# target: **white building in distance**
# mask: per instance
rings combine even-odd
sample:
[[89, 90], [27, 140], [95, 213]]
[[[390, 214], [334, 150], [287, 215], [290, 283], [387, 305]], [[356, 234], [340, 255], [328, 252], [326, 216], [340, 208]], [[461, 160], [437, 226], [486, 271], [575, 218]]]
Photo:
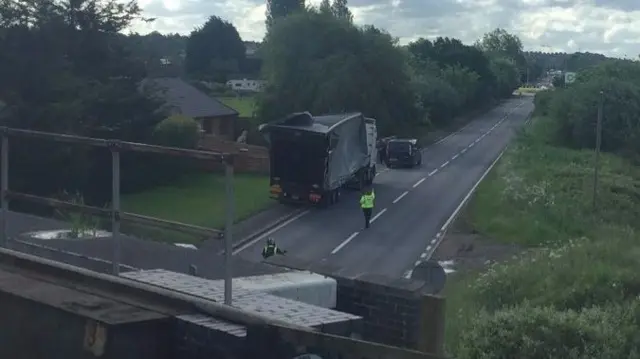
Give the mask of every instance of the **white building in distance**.
[[261, 80], [237, 79], [227, 81], [226, 85], [232, 89], [232, 90], [239, 91], [260, 92], [265, 85], [265, 81]]

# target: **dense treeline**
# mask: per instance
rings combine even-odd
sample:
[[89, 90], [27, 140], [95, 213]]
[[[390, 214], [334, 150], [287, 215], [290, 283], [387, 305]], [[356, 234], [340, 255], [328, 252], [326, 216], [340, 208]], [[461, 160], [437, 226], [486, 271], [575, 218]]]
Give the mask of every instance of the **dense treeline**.
[[576, 72], [586, 68], [600, 64], [608, 59], [605, 55], [586, 52], [585, 53], [579, 52], [570, 54], [564, 53], [527, 52], [524, 53], [528, 66], [530, 79], [536, 79], [546, 71], [553, 70]]
[[267, 121], [291, 112], [308, 110], [313, 113], [326, 113], [346, 111], [360, 111], [378, 120], [381, 133], [386, 134], [413, 131], [416, 127], [445, 126], [456, 116], [482, 105], [510, 95], [520, 82], [520, 74], [526, 65], [519, 38], [499, 29], [486, 35], [474, 46], [462, 44], [458, 39], [439, 38], [434, 41], [420, 39], [402, 48], [391, 35], [372, 26], [359, 27], [353, 24], [349, 13], [340, 9], [340, 4], [326, 2], [319, 7], [299, 10], [272, 23], [262, 46], [263, 76], [269, 85], [262, 99], [259, 113], [262, 120]]
[[602, 92], [603, 112], [602, 150], [618, 153], [636, 160], [640, 158], [640, 129], [637, 122], [640, 117], [640, 63], [622, 60], [609, 60], [596, 66], [578, 72], [576, 81], [566, 88], [543, 92], [536, 94], [536, 111], [541, 114], [553, 118], [555, 127], [554, 140], [559, 144], [566, 145], [577, 148], [593, 148], [595, 141], [598, 104], [601, 99], [600, 91]]
[[[3, 123], [10, 126], [90, 136], [148, 142], [168, 136], [154, 136], [158, 124], [168, 116], [161, 103], [142, 91], [141, 80], [151, 76], [185, 76], [192, 79], [223, 83], [232, 77], [261, 75], [270, 84], [260, 100], [259, 119], [265, 122], [292, 111], [308, 110], [314, 113], [349, 111], [360, 111], [379, 120], [381, 132], [385, 134], [414, 132], [419, 128], [427, 130], [435, 126], [448, 126], [454, 117], [509, 95], [520, 83], [529, 63], [518, 38], [500, 29], [486, 35], [472, 46], [451, 38], [421, 39], [402, 47], [391, 35], [372, 26], [356, 26], [345, 0], [323, 1], [318, 8], [310, 8], [299, 0], [269, 0], [269, 30], [256, 55], [247, 55], [245, 45], [233, 24], [213, 15], [188, 36], [123, 34], [134, 20], [143, 17], [135, 2], [123, 7], [117, 0], [93, 0], [44, 2], [31, 0], [0, 0], [0, 91], [0, 101], [5, 104], [0, 115]], [[108, 155], [96, 157], [95, 151], [24, 140], [12, 145], [12, 185], [15, 189], [40, 194], [50, 194], [61, 190], [80, 191], [90, 200], [102, 201], [107, 197], [109, 185]], [[134, 191], [173, 180], [178, 171], [161, 162], [145, 157], [130, 155], [123, 159], [123, 191]], [[174, 118], [160, 127], [188, 132], [194, 127], [185, 119]], [[193, 142], [189, 133], [185, 138], [168, 141], [181, 144]]]
[[[153, 130], [167, 115], [161, 102], [141, 89], [140, 83], [147, 75], [146, 60], [155, 56], [152, 52], [132, 52], [129, 41], [136, 38], [123, 39], [120, 32], [128, 28], [132, 20], [141, 17], [141, 12], [135, 2], [124, 5], [117, 1], [92, 0], [47, 2], [43, 1], [21, 0], [0, 2], [0, 99], [6, 104], [0, 114], [1, 123], [12, 127], [104, 138], [112, 138], [140, 142], [153, 142]], [[109, 199], [111, 183], [110, 154], [104, 150], [32, 139], [13, 139], [10, 143], [10, 187], [15, 190], [42, 195], [55, 195], [65, 190], [70, 193], [81, 192], [87, 202], [100, 204]], [[126, 153], [122, 159], [122, 188], [124, 192], [139, 190], [175, 179], [177, 171], [172, 161], [157, 157]], [[180, 50], [176, 47], [164, 50], [178, 54]]]

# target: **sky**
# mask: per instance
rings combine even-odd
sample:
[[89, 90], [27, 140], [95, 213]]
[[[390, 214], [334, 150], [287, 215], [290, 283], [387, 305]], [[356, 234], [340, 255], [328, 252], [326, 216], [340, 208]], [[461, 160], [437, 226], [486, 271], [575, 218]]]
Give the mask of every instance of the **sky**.
[[[470, 44], [487, 32], [499, 27], [519, 36], [526, 50], [550, 52], [561, 51], [565, 52], [588, 51], [615, 57], [637, 59], [640, 52], [640, 0], [350, 0], [349, 5], [357, 24], [371, 24], [384, 29], [400, 39], [400, 43], [407, 43], [420, 37], [433, 38], [440, 36], [454, 37]], [[132, 30], [142, 33], [154, 32], [187, 34], [195, 27], [203, 24], [209, 16], [215, 15], [234, 23], [244, 41], [261, 41], [265, 31], [266, 0], [138, 0], [146, 16], [156, 18], [155, 22], [148, 24], [137, 23]], [[307, 4], [319, 4], [320, 0], [307, 0]]]

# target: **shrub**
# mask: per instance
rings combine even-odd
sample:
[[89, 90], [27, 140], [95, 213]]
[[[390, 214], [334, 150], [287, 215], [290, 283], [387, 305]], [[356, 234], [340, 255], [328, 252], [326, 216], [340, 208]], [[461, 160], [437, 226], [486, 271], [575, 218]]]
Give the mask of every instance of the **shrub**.
[[587, 359], [640, 358], [639, 323], [640, 309], [637, 303], [627, 306], [613, 305], [601, 308], [591, 308], [579, 311], [557, 311], [552, 308], [538, 308], [525, 305], [504, 310], [494, 314], [482, 313], [473, 321], [472, 327], [462, 335], [457, 352], [457, 359], [485, 358], [500, 359]]
[[200, 135], [200, 128], [197, 122], [190, 117], [179, 115], [173, 115], [157, 124], [153, 131], [152, 136], [154, 143], [161, 145], [168, 146], [186, 148], [195, 148], [197, 147]]
[[549, 106], [553, 97], [554, 91], [545, 90], [536, 92], [534, 99], [535, 110], [535, 114], [545, 116], [547, 115], [549, 110]]

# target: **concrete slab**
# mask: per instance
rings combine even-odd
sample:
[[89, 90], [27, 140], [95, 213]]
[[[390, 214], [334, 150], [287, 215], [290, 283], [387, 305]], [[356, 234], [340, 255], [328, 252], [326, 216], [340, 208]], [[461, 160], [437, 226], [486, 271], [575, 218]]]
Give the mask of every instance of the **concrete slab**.
[[[291, 323], [304, 326], [321, 327], [332, 324], [346, 323], [347, 327], [351, 322], [359, 322], [362, 318], [358, 316], [329, 309], [311, 305], [261, 292], [239, 288], [233, 291], [233, 306], [245, 310], [261, 314], [270, 317], [287, 321]], [[218, 302], [224, 302], [224, 287], [223, 283], [160, 269], [122, 273], [122, 276], [131, 279]]]

